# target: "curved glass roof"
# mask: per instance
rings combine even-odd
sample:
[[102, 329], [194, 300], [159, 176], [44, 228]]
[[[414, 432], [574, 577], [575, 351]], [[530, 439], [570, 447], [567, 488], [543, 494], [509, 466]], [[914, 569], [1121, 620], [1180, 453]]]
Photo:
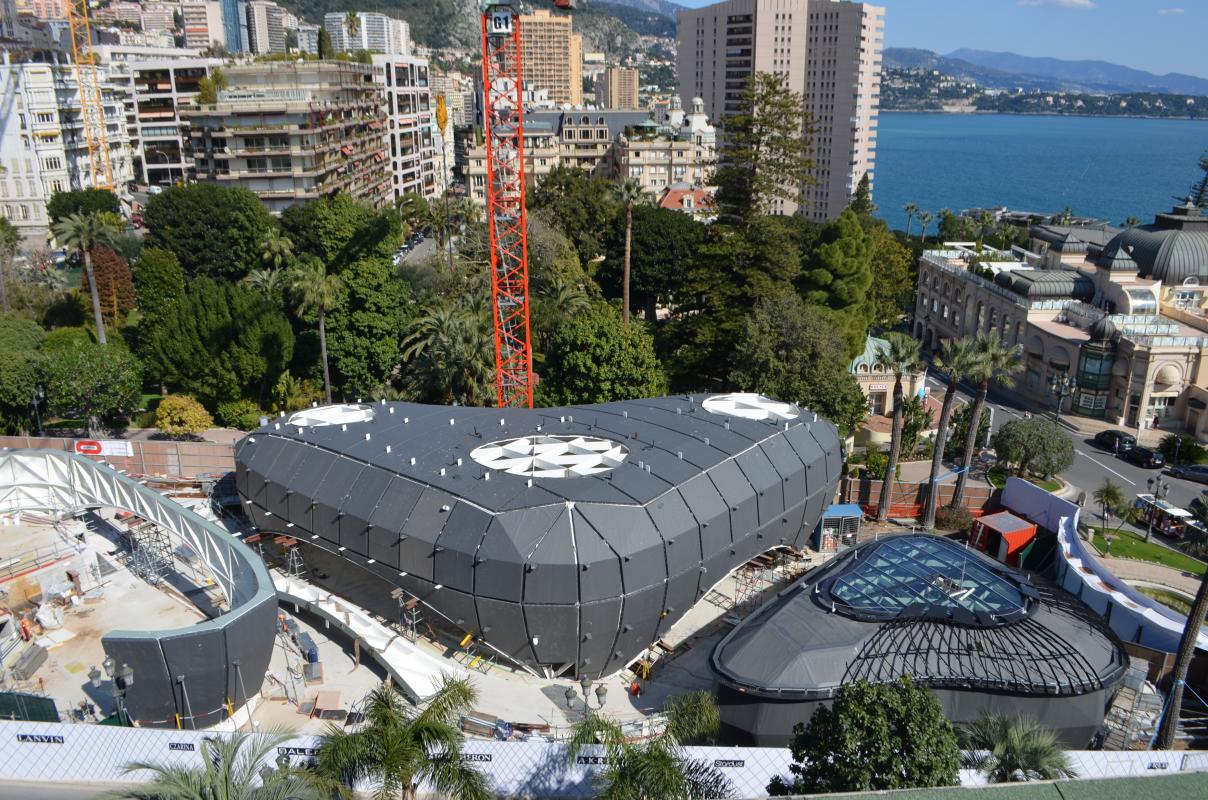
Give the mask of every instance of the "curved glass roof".
[[990, 624], [1026, 613], [1032, 591], [1022, 590], [1019, 582], [993, 569], [977, 554], [947, 540], [926, 536], [903, 536], [888, 539], [857, 554], [851, 565], [833, 580], [829, 590], [832, 599], [855, 611], [881, 617], [896, 616], [914, 607], [921, 614], [967, 617], [968, 621]]

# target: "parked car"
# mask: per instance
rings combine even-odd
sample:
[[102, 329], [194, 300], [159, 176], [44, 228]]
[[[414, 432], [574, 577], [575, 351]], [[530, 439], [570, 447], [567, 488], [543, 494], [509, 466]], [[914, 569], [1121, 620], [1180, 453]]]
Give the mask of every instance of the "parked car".
[[1158, 468], [1163, 466], [1165, 462], [1164, 457], [1160, 452], [1144, 447], [1133, 447], [1128, 450], [1121, 452], [1121, 457], [1127, 461], [1138, 466], [1149, 468]]
[[1135, 447], [1137, 442], [1135, 436], [1121, 430], [1105, 430], [1095, 435], [1093, 440], [1096, 445], [1114, 453], [1123, 453]]
[[163, 186], [155, 185], [148, 188], [148, 194], [153, 196], [161, 194], [164, 190]]
[[1202, 483], [1208, 483], [1208, 465], [1200, 465], [1179, 465], [1173, 466], [1169, 469], [1169, 473], [1172, 477], [1181, 478]]

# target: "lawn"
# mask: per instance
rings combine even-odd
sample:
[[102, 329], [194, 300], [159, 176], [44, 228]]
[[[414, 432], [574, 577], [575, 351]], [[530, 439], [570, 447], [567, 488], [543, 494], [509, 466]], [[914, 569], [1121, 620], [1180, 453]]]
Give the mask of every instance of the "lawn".
[[1152, 562], [1197, 575], [1202, 575], [1208, 569], [1208, 565], [1190, 556], [1155, 542], [1144, 542], [1144, 536], [1124, 529], [1118, 531], [1108, 528], [1107, 533], [1113, 538], [1109, 549], [1103, 535], [1104, 528], [1095, 526], [1093, 542], [1099, 551], [1111, 556], [1130, 558]]
[[1143, 586], [1136, 586], [1135, 589], [1139, 592], [1159, 602], [1177, 612], [1184, 615], [1189, 614], [1191, 609], [1191, 602], [1185, 599], [1181, 596], [1172, 592], [1159, 588]]
[[[1013, 474], [1002, 467], [996, 466], [990, 469], [987, 474], [987, 479], [990, 484], [996, 488], [1000, 489], [1004, 488], [1008, 477]], [[1062, 486], [1061, 482], [1055, 479], [1045, 479], [1033, 477], [1026, 480], [1050, 492], [1058, 491]]]

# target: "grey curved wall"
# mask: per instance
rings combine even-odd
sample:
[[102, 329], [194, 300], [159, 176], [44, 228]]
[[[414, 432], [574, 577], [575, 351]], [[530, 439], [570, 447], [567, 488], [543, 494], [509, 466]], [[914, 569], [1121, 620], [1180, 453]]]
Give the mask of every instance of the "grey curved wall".
[[[263, 530], [288, 532], [313, 545], [324, 547], [410, 592], [465, 631], [475, 633], [512, 658], [532, 667], [596, 676], [619, 670], [659, 637], [727, 573], [759, 553], [780, 545], [803, 547], [834, 492], [840, 471], [839, 439], [835, 427], [807, 412], [787, 424], [722, 416], [700, 410], [702, 396], [661, 398], [591, 406], [535, 410], [456, 408], [399, 403], [376, 405], [372, 422], [299, 429], [276, 420], [237, 444], [237, 487], [252, 521]], [[601, 437], [629, 447], [627, 461], [605, 474], [580, 477], [531, 479], [487, 469], [471, 461], [470, 451], [483, 443], [536, 434]]]
[[0, 511], [37, 511], [59, 514], [100, 507], [117, 507], [160, 525], [191, 546], [200, 555], [228, 600], [229, 611], [214, 619], [184, 628], [158, 631], [114, 631], [103, 635], [102, 646], [116, 662], [128, 664], [135, 670], [135, 680], [127, 695], [128, 712], [143, 726], [176, 727], [175, 714], [194, 719], [196, 728], [211, 725], [226, 719], [228, 701], [237, 709], [259, 690], [272, 653], [277, 603], [272, 581], [260, 558], [228, 531], [115, 470], [78, 455], [48, 450], [0, 450]]

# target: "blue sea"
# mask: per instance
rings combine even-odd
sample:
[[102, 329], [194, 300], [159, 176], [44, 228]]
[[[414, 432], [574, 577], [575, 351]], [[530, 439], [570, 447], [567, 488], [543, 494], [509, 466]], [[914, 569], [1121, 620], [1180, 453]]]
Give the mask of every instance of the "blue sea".
[[1079, 117], [881, 112], [879, 119], [874, 196], [880, 214], [894, 228], [905, 229], [904, 205], [909, 201], [938, 215], [939, 209], [1006, 206], [1012, 209], [1054, 213], [1068, 206], [1080, 215], [1104, 218], [1116, 225], [1133, 215], [1148, 223], [1156, 212], [1170, 209], [1173, 195], [1185, 196], [1198, 173], [1198, 159], [1208, 147], [1208, 121]]

